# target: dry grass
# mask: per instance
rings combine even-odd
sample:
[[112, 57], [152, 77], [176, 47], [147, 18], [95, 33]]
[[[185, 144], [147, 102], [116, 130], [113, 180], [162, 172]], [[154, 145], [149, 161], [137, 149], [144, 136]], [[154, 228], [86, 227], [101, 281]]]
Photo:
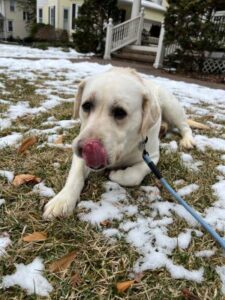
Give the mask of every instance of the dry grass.
[[[1, 197], [6, 199], [6, 204], [0, 208], [0, 225], [1, 231], [9, 232], [13, 245], [9, 247], [7, 256], [2, 259], [0, 265], [0, 276], [14, 272], [14, 263], [29, 263], [37, 256], [43, 257], [46, 267], [51, 262], [73, 250], [77, 251], [77, 257], [66, 274], [51, 274], [46, 270], [46, 276], [54, 287], [50, 299], [150, 299], [185, 299], [182, 295], [182, 289], [187, 288], [202, 300], [223, 299], [220, 289], [220, 281], [214, 269], [215, 265], [223, 265], [225, 261], [219, 248], [208, 234], [204, 234], [203, 238], [193, 237], [191, 244], [187, 250], [176, 249], [173, 254], [172, 259], [175, 263], [181, 264], [189, 269], [196, 269], [203, 266], [205, 270], [205, 282], [198, 284], [184, 280], [173, 280], [169, 273], [163, 269], [152, 271], [146, 271], [142, 280], [123, 294], [118, 294], [115, 288], [115, 283], [129, 278], [129, 274], [138, 255], [125, 241], [121, 240], [111, 246], [101, 234], [100, 228], [93, 227], [79, 220], [76, 213], [72, 217], [62, 220], [58, 219], [51, 222], [42, 221], [42, 208], [47, 199], [43, 198], [32, 193], [32, 186], [23, 186], [16, 188], [9, 184], [4, 178], [0, 178], [1, 192]], [[51, 186], [56, 193], [62, 188], [69, 170], [71, 159], [71, 151], [48, 147], [37, 149], [37, 145], [33, 145], [27, 154], [17, 154], [15, 148], [7, 148], [0, 150], [0, 169], [13, 170], [15, 174], [30, 173], [42, 178], [47, 186]], [[178, 179], [184, 179], [187, 184], [197, 183], [201, 188], [186, 199], [200, 212], [215, 201], [210, 186], [217, 181], [215, 167], [221, 163], [220, 156], [217, 152], [209, 151], [202, 153], [194, 149], [191, 153], [195, 159], [205, 161], [200, 173], [194, 173], [186, 169], [181, 163], [179, 154], [162, 154], [159, 166], [163, 173], [170, 183]], [[71, 119], [72, 104], [65, 103], [58, 107], [38, 116], [27, 116], [16, 120], [11, 128], [3, 131], [0, 135], [5, 135], [14, 130], [24, 133], [30, 128], [43, 128], [42, 123], [50, 116], [54, 116], [58, 119]], [[43, 98], [34, 97], [35, 86], [28, 86], [27, 81], [19, 80], [15, 85], [15, 81], [5, 79], [6, 86], [11, 93], [10, 98], [15, 101], [29, 97], [30, 103], [34, 106], [38, 105]], [[92, 174], [87, 182], [81, 198], [97, 201], [103, 191], [102, 184], [107, 178], [107, 173], [99, 175]], [[1, 292], [0, 299], [4, 300], [41, 299], [37, 296], [27, 296], [20, 288], [14, 287]], [[43, 242], [26, 243], [20, 240], [23, 233], [30, 233], [34, 231], [47, 231], [48, 239]], [[194, 252], [203, 249], [210, 249], [217, 246], [217, 253], [212, 258], [195, 258]], [[170, 228], [170, 236], [175, 236], [186, 227], [185, 221], [174, 216], [177, 225]], [[79, 129], [77, 125], [74, 129], [67, 130], [65, 141], [70, 143], [77, 134]], [[70, 282], [71, 276], [76, 273], [80, 274], [81, 282], [77, 287], [72, 287]], [[142, 184], [155, 184], [156, 179], [150, 174]], [[161, 191], [165, 200], [173, 201], [166, 191]], [[133, 196], [137, 195], [137, 189], [128, 189]], [[53, 165], [56, 161], [61, 166], [55, 170]], [[40, 137], [38, 144], [43, 143], [44, 137]], [[21, 125], [27, 128], [20, 129]], [[140, 207], [145, 205], [139, 202]]]

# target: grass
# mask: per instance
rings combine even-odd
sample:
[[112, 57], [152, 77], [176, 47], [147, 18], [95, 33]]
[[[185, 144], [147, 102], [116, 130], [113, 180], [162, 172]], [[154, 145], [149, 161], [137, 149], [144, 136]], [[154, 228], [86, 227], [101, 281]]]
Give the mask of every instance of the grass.
[[[59, 219], [50, 222], [42, 221], [42, 206], [49, 200], [32, 193], [32, 186], [23, 186], [16, 188], [9, 184], [5, 179], [0, 177], [1, 193], [1, 198], [6, 199], [6, 204], [0, 208], [0, 224], [1, 232], [5, 231], [9, 233], [13, 243], [8, 249], [7, 256], [1, 259], [0, 268], [0, 277], [13, 272], [15, 263], [30, 263], [35, 257], [39, 256], [43, 258], [47, 269], [49, 263], [74, 250], [77, 252], [77, 256], [66, 274], [50, 274], [46, 269], [46, 276], [55, 289], [51, 294], [50, 299], [134, 299], [142, 300], [147, 299], [159, 300], [172, 299], [185, 299], [181, 290], [185, 288], [201, 299], [209, 300], [213, 299], [218, 300], [223, 298], [220, 287], [220, 279], [214, 270], [215, 266], [224, 264], [225, 260], [220, 250], [210, 236], [206, 232], [202, 238], [194, 236], [188, 249], [182, 250], [178, 248], [173, 252], [172, 259], [175, 263], [181, 264], [189, 269], [197, 269], [203, 266], [205, 270], [205, 280], [200, 284], [184, 280], [178, 280], [172, 279], [169, 273], [164, 269], [144, 272], [144, 278], [123, 294], [118, 294], [115, 288], [117, 282], [127, 280], [138, 255], [135, 250], [122, 239], [115, 244], [109, 244], [103, 236], [100, 229], [80, 221], [76, 213], [72, 216], [63, 220]], [[34, 144], [26, 154], [19, 155], [13, 147], [0, 149], [0, 169], [11, 170], [16, 174], [29, 173], [39, 176], [50, 186], [57, 192], [62, 188], [67, 176], [71, 161], [71, 151], [47, 147], [38, 149]], [[203, 153], [192, 149], [191, 154], [195, 159], [204, 161], [200, 173], [193, 173], [183, 166], [178, 153], [168, 154], [162, 153], [159, 165], [165, 178], [168, 178], [170, 183], [178, 179], [184, 179], [186, 184], [195, 183], [200, 186], [199, 190], [186, 198], [193, 207], [201, 211], [216, 200], [209, 187], [217, 181], [216, 177], [219, 173], [214, 169], [218, 164], [222, 164], [219, 153], [210, 150]], [[42, 123], [50, 116], [54, 116], [58, 120], [71, 118], [72, 103], [65, 103], [45, 113], [35, 116], [26, 116], [13, 122], [12, 128], [3, 130], [1, 136], [9, 134], [12, 130], [24, 133], [31, 128], [43, 129]], [[10, 93], [10, 98], [14, 102], [27, 98], [32, 106], [38, 106], [43, 98], [35, 94], [36, 87], [28, 84], [25, 80], [16, 81], [8, 80], [5, 76], [4, 81]], [[107, 171], [103, 174], [91, 174], [81, 195], [81, 199], [92, 199], [97, 202], [103, 191], [102, 184], [107, 178]], [[17, 287], [1, 291], [0, 299], [17, 299], [42, 299], [37, 296], [27, 296], [23, 290]], [[47, 231], [48, 239], [44, 242], [25, 243], [21, 239], [22, 234], [32, 233], [34, 231]], [[179, 232], [187, 227], [184, 220], [174, 216], [176, 221], [170, 229], [169, 236], [177, 236]], [[209, 258], [198, 258], [194, 256], [194, 252], [204, 249], [212, 249], [215, 246], [217, 250], [216, 254]], [[65, 141], [70, 142], [78, 134], [79, 126], [65, 131]], [[70, 280], [71, 276], [76, 273], [80, 274], [81, 282], [77, 287], [72, 287]], [[145, 185], [156, 184], [156, 180], [152, 174], [143, 179]], [[166, 191], [162, 190], [162, 196], [165, 200], [174, 201]], [[137, 188], [127, 189], [134, 197], [138, 197]], [[38, 145], [44, 141], [44, 137], [39, 137]], [[146, 206], [136, 199], [137, 204], [142, 207]], [[60, 168], [53, 168], [56, 162], [60, 164]], [[220, 130], [218, 137], [225, 132]], [[201, 116], [201, 122], [206, 121]], [[204, 133], [210, 136], [210, 131]], [[172, 137], [178, 141], [178, 136]], [[2, 107], [6, 111], [7, 107]]]

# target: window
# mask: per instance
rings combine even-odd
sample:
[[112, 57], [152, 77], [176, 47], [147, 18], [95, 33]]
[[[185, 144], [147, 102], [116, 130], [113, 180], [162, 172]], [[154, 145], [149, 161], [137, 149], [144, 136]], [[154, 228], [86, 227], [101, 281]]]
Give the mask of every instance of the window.
[[38, 21], [39, 23], [43, 23], [43, 10], [44, 9], [40, 8], [38, 10]]
[[13, 32], [13, 21], [8, 21], [8, 32]]
[[49, 13], [49, 24], [53, 26], [54, 28], [55, 26], [55, 6], [51, 7], [50, 6], [48, 11]]
[[69, 30], [69, 9], [65, 8], [63, 10], [63, 29], [65, 30]]
[[17, 1], [13, 0], [10, 0], [10, 11], [13, 12], [15, 11], [15, 5], [16, 3], [15, 2]]
[[80, 5], [74, 4], [72, 4], [72, 29], [75, 29], [75, 24], [74, 20], [79, 16], [79, 11]]

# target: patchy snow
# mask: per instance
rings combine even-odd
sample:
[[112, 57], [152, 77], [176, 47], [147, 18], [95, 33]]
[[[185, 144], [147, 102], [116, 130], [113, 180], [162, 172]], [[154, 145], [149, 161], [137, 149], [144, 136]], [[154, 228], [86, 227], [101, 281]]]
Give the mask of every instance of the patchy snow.
[[198, 257], [210, 257], [214, 255], [216, 251], [214, 250], [203, 250], [195, 252], [195, 256]]
[[195, 138], [196, 145], [197, 149], [198, 149], [203, 152], [208, 148], [214, 150], [221, 151], [225, 151], [225, 139], [217, 138], [210, 138], [204, 135], [196, 135]]
[[[135, 272], [141, 272], [148, 269], [153, 270], [159, 268], [164, 267], [170, 272], [172, 277], [177, 278], [183, 278], [199, 282], [203, 281], [203, 269], [195, 270], [188, 270], [181, 266], [174, 265], [170, 257], [178, 245], [183, 249], [187, 248], [191, 241], [191, 234], [192, 230], [187, 230], [179, 235], [178, 238], [168, 236], [169, 227], [174, 222], [171, 211], [173, 211], [181, 217], [185, 216], [185, 220], [191, 221], [192, 226], [197, 224], [193, 221], [192, 216], [187, 213], [187, 211], [183, 211], [180, 205], [175, 203], [170, 203], [161, 199], [159, 190], [155, 187], [149, 186], [143, 186], [139, 188], [141, 195], [138, 200], [140, 204], [144, 202], [149, 206], [149, 210], [147, 214], [135, 206], [129, 204], [132, 199], [131, 195], [128, 194], [126, 190], [115, 183], [107, 182], [104, 186], [106, 191], [98, 202], [94, 202], [91, 200], [85, 201], [81, 201], [78, 205], [80, 211], [79, 216], [81, 220], [100, 226], [101, 222], [108, 220], [114, 221], [115, 220], [120, 222], [119, 226], [114, 227], [103, 230], [103, 234], [109, 238], [116, 236], [118, 238], [123, 238], [138, 251], [141, 256], [136, 262], [133, 268]], [[132, 207], [132, 222], [126, 214], [127, 207]]]
[[86, 55], [79, 53], [73, 49], [69, 47], [69, 52], [63, 51], [62, 48], [56, 48], [50, 47], [46, 50], [36, 49], [38, 48], [33, 48], [25, 46], [9, 45], [5, 45], [1, 44], [1, 48], [0, 57], [4, 57], [9, 58], [11, 57], [16, 58], [16, 57], [21, 58], [21, 57], [28, 58], [60, 58], [75, 59], [87, 57], [91, 55], [91, 54]]
[[186, 196], [193, 192], [197, 191], [199, 188], [200, 187], [196, 184], [192, 184], [188, 185], [182, 188], [177, 191], [178, 193], [181, 197]]
[[222, 289], [221, 289], [223, 294], [225, 295], [225, 266], [217, 266], [216, 268], [216, 272], [217, 272], [221, 280], [222, 285]]
[[224, 165], [220, 165], [215, 168], [221, 173], [221, 174], [225, 176], [225, 166]]
[[[104, 184], [105, 191], [96, 203], [91, 198], [79, 203], [79, 218], [101, 228], [107, 239], [122, 239], [135, 248], [138, 254], [138, 258], [133, 267], [134, 272], [164, 268], [168, 271], [173, 278], [182, 278], [200, 283], [203, 279], [204, 268], [189, 270], [180, 265], [176, 265], [173, 261], [173, 253], [177, 248], [185, 250], [191, 245], [193, 232], [198, 238], [204, 234], [198, 230], [198, 223], [181, 205], [171, 200], [167, 201], [161, 197], [159, 188], [151, 186], [144, 186], [137, 188], [138, 196], [134, 200], [127, 190], [114, 183], [108, 182]], [[87, 62], [74, 63], [67, 59], [77, 54], [73, 52], [67, 53], [52, 48], [46, 51], [21, 47], [8, 46], [12, 51], [8, 51], [7, 55], [1, 52], [4, 58], [0, 58], [1, 66], [0, 72], [4, 74], [10, 79], [14, 80], [21, 79], [28, 79], [30, 84], [34, 84], [38, 87], [35, 92], [43, 97], [43, 101], [35, 107], [30, 105], [28, 99], [23, 99], [18, 102], [13, 102], [10, 98], [10, 91], [7, 91], [4, 82], [0, 84], [1, 92], [6, 99], [0, 99], [0, 103], [6, 106], [4, 113], [0, 113], [0, 130], [8, 128], [19, 117], [41, 114], [64, 102], [73, 103], [78, 84], [85, 77], [103, 72], [111, 68], [111, 65], [103, 65]], [[150, 79], [168, 89], [175, 94], [184, 107], [195, 116], [212, 116], [208, 124], [215, 131], [224, 130], [224, 126], [218, 122], [224, 121], [225, 109], [225, 90], [216, 90], [194, 84], [141, 74], [142, 77]], [[221, 163], [216, 170], [221, 173], [220, 181], [215, 183], [211, 188], [217, 200], [211, 206], [199, 212], [212, 227], [220, 232], [225, 233], [225, 200], [223, 193], [225, 188], [224, 169]], [[26, 134], [42, 135], [46, 140], [40, 147], [46, 146], [63, 147], [68, 145], [54, 145], [54, 141], [60, 132], [74, 127], [80, 120], [61, 120], [51, 117], [43, 121], [43, 125], [51, 128], [43, 129], [27, 128]], [[218, 138], [198, 134], [195, 138], [197, 145], [197, 151], [204, 152], [208, 149], [225, 152], [225, 135], [221, 134]], [[182, 162], [190, 171], [199, 171], [202, 162], [196, 160], [189, 154], [180, 152]], [[22, 135], [15, 129], [12, 134], [0, 138], [0, 148], [7, 146], [14, 146], [22, 139]], [[197, 185], [184, 181], [176, 180], [174, 185], [177, 185], [183, 197], [199, 189]], [[42, 183], [35, 186], [33, 191], [44, 197], [53, 197], [56, 193]], [[176, 141], [173, 141], [173, 133], [167, 135], [168, 143], [162, 145], [168, 153], [172, 154], [179, 151]], [[171, 226], [176, 226], [176, 217], [185, 221], [187, 226], [174, 237], [169, 234]], [[109, 229], [102, 228], [101, 222], [110, 220]], [[31, 61], [27, 59], [12, 59], [16, 57], [31, 57], [36, 59]], [[5, 177], [12, 182], [13, 174], [4, 175], [0, 174]], [[207, 256], [206, 249], [204, 254], [194, 254], [197, 256]], [[55, 162], [53, 167], [60, 168], [59, 163]], [[225, 154], [220, 154], [221, 159], [225, 160]], [[43, 59], [37, 59], [39, 54]], [[58, 59], [47, 59], [57, 57]], [[40, 79], [45, 79], [39, 83]]]
[[192, 158], [191, 154], [186, 154], [188, 153], [181, 152], [181, 158], [183, 165], [189, 169], [189, 170], [196, 171], [196, 172], [199, 171], [199, 166], [202, 166], [203, 164], [203, 162], [201, 161], [194, 161], [193, 156]]
[[18, 285], [22, 288], [25, 289], [28, 295], [34, 294], [42, 296], [48, 296], [49, 294], [53, 289], [51, 285], [47, 280], [42, 274], [44, 270], [44, 265], [41, 258], [37, 257], [30, 264], [26, 265], [22, 264], [24, 263], [19, 264], [15, 264], [16, 268], [16, 272], [11, 275], [7, 275], [3, 277], [2, 282], [2, 287], [4, 288], [8, 288], [13, 286]]
[[38, 193], [41, 197], [48, 197], [48, 198], [56, 196], [55, 195], [55, 193], [52, 188], [50, 188], [46, 186], [45, 186], [44, 182], [40, 182], [42, 183], [37, 184], [33, 187], [33, 191], [34, 193]]
[[0, 199], [0, 208], [4, 203], [5, 205], [5, 199]]
[[6, 250], [5, 250], [11, 243], [10, 237], [9, 237], [8, 233], [1, 233], [0, 236], [0, 257], [4, 256], [6, 254]]
[[177, 238], [178, 240], [178, 246], [182, 249], [187, 249], [191, 241], [192, 236], [191, 235], [192, 231], [190, 230], [186, 230], [185, 232], [181, 232], [178, 236]]
[[9, 183], [11, 183], [13, 181], [14, 177], [14, 172], [9, 171], [5, 170], [0, 170], [0, 177], [2, 177], [6, 178]]
[[165, 154], [166, 153], [167, 154], [177, 152], [178, 148], [177, 142], [176, 141], [172, 141], [168, 143], [162, 143], [161, 142], [160, 147], [166, 150]]
[[10, 146], [17, 146], [20, 141], [21, 141], [23, 136], [21, 135], [23, 134], [19, 133], [14, 132], [12, 133], [11, 134], [0, 138], [0, 149]]

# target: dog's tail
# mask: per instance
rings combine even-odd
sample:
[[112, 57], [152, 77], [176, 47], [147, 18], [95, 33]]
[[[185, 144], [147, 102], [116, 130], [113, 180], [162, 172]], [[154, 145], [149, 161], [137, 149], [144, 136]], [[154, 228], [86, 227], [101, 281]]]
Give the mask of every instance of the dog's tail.
[[190, 127], [196, 129], [209, 130], [210, 128], [210, 127], [204, 124], [198, 122], [191, 119], [188, 119], [187, 122]]

